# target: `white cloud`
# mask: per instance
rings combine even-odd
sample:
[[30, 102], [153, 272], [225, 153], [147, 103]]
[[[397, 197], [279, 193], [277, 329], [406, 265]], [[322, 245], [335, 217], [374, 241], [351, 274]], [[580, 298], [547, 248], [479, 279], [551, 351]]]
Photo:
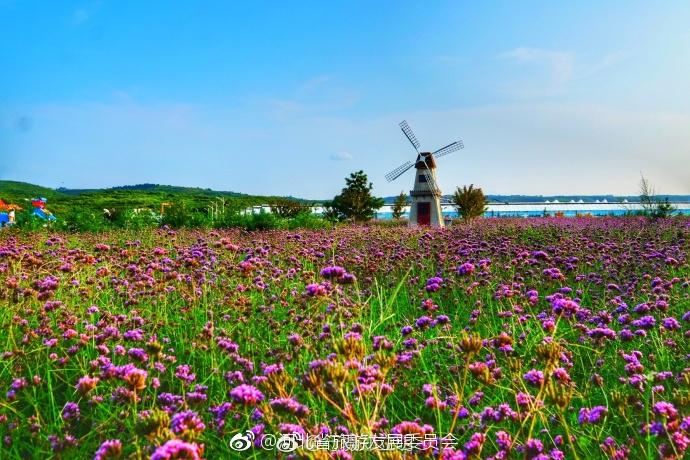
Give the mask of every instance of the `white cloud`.
[[100, 8], [101, 4], [100, 0], [91, 3], [88, 6], [77, 8], [73, 11], [71, 17], [69, 21], [72, 26], [79, 26], [84, 24], [91, 20], [96, 11]]
[[569, 81], [573, 77], [574, 59], [574, 55], [572, 52], [560, 51], [553, 51], [537, 48], [519, 47], [499, 55], [500, 58], [514, 61], [522, 63], [528, 63], [545, 64], [549, 66], [551, 70], [553, 78], [556, 84], [563, 84]]
[[353, 159], [353, 157], [350, 153], [346, 152], [338, 152], [340, 153], [335, 153], [330, 155], [330, 159], [334, 161], [349, 161]]
[[627, 60], [631, 56], [629, 52], [619, 50], [597, 57], [585, 57], [570, 51], [555, 50], [527, 47], [519, 47], [499, 54], [497, 58], [520, 68], [510, 68], [507, 74], [515, 76], [502, 82], [501, 90], [510, 95], [524, 99], [558, 95], [574, 88], [574, 85], [583, 80], [600, 75], [609, 69]]
[[72, 24], [75, 25], [79, 25], [85, 23], [90, 18], [91, 14], [89, 11], [83, 8], [79, 8], [74, 11], [72, 15]]
[[264, 102], [269, 108], [271, 115], [279, 120], [292, 120], [298, 116], [314, 116], [320, 113], [333, 113], [354, 107], [360, 99], [359, 93], [348, 88], [342, 86], [330, 75], [320, 75], [304, 81], [292, 91], [278, 97], [267, 97]]
[[[148, 182], [191, 185], [261, 194], [293, 195], [317, 199], [332, 196], [341, 188], [343, 177], [353, 170], [363, 169], [373, 183], [378, 196], [396, 195], [414, 179], [409, 173], [390, 185], [385, 180], [385, 174], [405, 160], [413, 160], [413, 152], [397, 125], [405, 117], [426, 146], [439, 147], [461, 137], [466, 149], [439, 159], [438, 181], [442, 191], [449, 192], [459, 185], [475, 183], [489, 193], [583, 193], [636, 193], [640, 170], [657, 186], [658, 193], [690, 193], [690, 172], [686, 166], [690, 141], [689, 112], [664, 112], [612, 106], [559, 103], [520, 103], [395, 113], [372, 117], [303, 114], [287, 121], [277, 121], [265, 111], [266, 107], [219, 109], [180, 103], [155, 105], [117, 99], [108, 103], [22, 107], [13, 107], [0, 114], [0, 138], [10, 157], [0, 169], [3, 178], [22, 179], [48, 186], [104, 186]], [[37, 128], [22, 134], [13, 127], [15, 119], [25, 114], [33, 119]], [[236, 165], [261, 174], [234, 174]], [[32, 168], [35, 163], [51, 164], [50, 168]]]
[[606, 70], [615, 66], [620, 63], [625, 61], [631, 57], [631, 53], [623, 51], [616, 51], [603, 56], [602, 58], [583, 69], [579, 69], [575, 76], [576, 79], [583, 79], [595, 76]]
[[658, 186], [660, 193], [690, 193], [690, 173], [685, 166], [690, 136], [686, 128], [690, 123], [690, 114], [653, 111], [640, 111], [603, 105], [556, 103], [545, 104], [526, 103], [510, 105], [500, 105], [408, 114], [414, 120], [417, 134], [436, 139], [445, 139], [457, 133], [465, 142], [465, 150], [439, 160], [438, 182], [443, 190], [450, 190], [457, 185], [467, 183], [480, 184], [488, 193], [575, 193], [582, 194], [605, 193], [636, 193], [640, 170]]

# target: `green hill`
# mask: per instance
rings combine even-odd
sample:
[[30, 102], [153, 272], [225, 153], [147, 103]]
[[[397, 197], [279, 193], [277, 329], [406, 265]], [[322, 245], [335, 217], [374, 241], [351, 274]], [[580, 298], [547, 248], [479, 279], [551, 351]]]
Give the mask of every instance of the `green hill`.
[[142, 184], [119, 186], [102, 189], [76, 189], [58, 188], [57, 192], [74, 196], [86, 193], [105, 192], [135, 191], [153, 193], [167, 193], [187, 195], [223, 196], [240, 197], [251, 197], [252, 195], [229, 191], [218, 191], [207, 188], [176, 186], [146, 183]]
[[[163, 203], [169, 203], [173, 205], [183, 204], [187, 209], [205, 211], [213, 202], [219, 206], [244, 207], [262, 204], [270, 204], [284, 198], [273, 196], [257, 196], [228, 191], [215, 191], [210, 189], [152, 184], [144, 184], [98, 189], [71, 189], [61, 188], [56, 190], [24, 182], [0, 180], [0, 198], [10, 203], [18, 204], [26, 208], [31, 205], [27, 202], [33, 197], [44, 197], [48, 199], [48, 207], [56, 216], [65, 215], [77, 211], [91, 211], [102, 213], [104, 209], [117, 212], [118, 211], [144, 208], [158, 211]], [[304, 203], [304, 200], [289, 198]]]
[[15, 202], [22, 201], [36, 197], [44, 197], [50, 200], [64, 195], [63, 194], [53, 189], [18, 181], [0, 180], [0, 198], [9, 202]]

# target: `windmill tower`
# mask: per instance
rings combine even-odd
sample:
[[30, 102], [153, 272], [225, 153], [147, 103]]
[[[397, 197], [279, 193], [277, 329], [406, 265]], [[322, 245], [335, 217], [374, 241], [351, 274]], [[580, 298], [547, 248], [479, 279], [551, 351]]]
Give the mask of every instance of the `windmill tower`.
[[408, 161], [385, 175], [388, 182], [395, 180], [414, 166], [416, 172], [414, 186], [410, 192], [411, 200], [411, 208], [409, 222], [409, 226], [426, 225], [443, 227], [443, 221], [440, 199], [442, 195], [436, 180], [436, 159], [464, 148], [463, 141], [454, 142], [433, 152], [419, 152], [420, 144], [407, 122], [403, 121], [399, 124], [403, 132], [415, 149], [417, 153], [415, 161]]

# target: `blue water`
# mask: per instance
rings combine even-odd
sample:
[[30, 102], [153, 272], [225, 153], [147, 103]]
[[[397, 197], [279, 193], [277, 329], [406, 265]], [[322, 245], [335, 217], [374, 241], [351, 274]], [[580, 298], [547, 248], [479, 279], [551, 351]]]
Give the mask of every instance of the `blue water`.
[[[530, 217], [555, 216], [557, 212], [548, 212], [544, 213], [544, 211], [535, 210], [533, 211], [487, 211], [483, 217]], [[626, 210], [600, 210], [578, 211], [569, 211], [559, 211], [566, 217], [575, 217], [588, 215], [595, 216], [622, 216], [626, 215]], [[376, 218], [385, 220], [392, 219], [392, 212], [377, 212]], [[443, 217], [456, 218], [460, 217], [456, 211], [442, 211]], [[675, 212], [676, 215], [690, 215], [690, 209], [680, 209]], [[409, 213], [404, 213], [402, 217], [409, 218]]]

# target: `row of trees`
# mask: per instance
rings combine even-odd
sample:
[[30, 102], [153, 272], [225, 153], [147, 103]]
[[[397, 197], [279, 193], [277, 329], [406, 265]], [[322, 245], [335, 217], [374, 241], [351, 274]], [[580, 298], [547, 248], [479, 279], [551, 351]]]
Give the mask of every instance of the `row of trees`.
[[[345, 180], [346, 184], [339, 195], [332, 200], [324, 204], [325, 212], [324, 217], [330, 220], [363, 222], [373, 218], [377, 209], [384, 205], [384, 200], [373, 196], [373, 184], [369, 182], [366, 174], [361, 170], [353, 173]], [[481, 188], [476, 188], [471, 185], [457, 188], [452, 197], [452, 201], [462, 219], [467, 220], [482, 216], [487, 210], [487, 200]], [[402, 217], [405, 207], [409, 205], [408, 196], [402, 192], [394, 202], [392, 209], [392, 215], [395, 220]]]
[[[175, 228], [186, 227], [221, 228], [238, 227], [250, 230], [308, 228], [322, 228], [330, 226], [334, 222], [365, 222], [375, 217], [375, 213], [384, 203], [384, 199], [373, 196], [373, 185], [363, 171], [357, 171], [345, 179], [345, 186], [334, 199], [324, 204], [324, 216], [313, 215], [311, 206], [293, 199], [281, 198], [272, 199], [270, 206], [271, 212], [254, 214], [245, 212], [248, 205], [242, 200], [223, 200], [222, 206], [202, 206], [192, 200], [179, 199], [170, 203], [160, 214], [149, 208], [112, 208], [105, 213], [90, 206], [71, 206], [62, 210], [57, 221], [51, 224], [52, 228], [74, 231], [89, 231], [96, 232], [119, 228], [140, 229], [164, 225]], [[481, 189], [471, 186], [457, 189], [452, 198], [462, 219], [470, 219], [484, 214], [486, 201]], [[28, 230], [42, 228], [46, 224], [27, 213], [17, 214], [17, 226]], [[407, 195], [401, 193], [393, 207], [393, 218], [401, 218], [408, 203]]]
[[[470, 220], [482, 216], [487, 210], [487, 200], [481, 188], [475, 188], [473, 184], [469, 186], [457, 187], [451, 198], [452, 202], [462, 220]], [[394, 202], [392, 209], [392, 215], [394, 219], [400, 219], [404, 213], [404, 209], [409, 203], [407, 194], [401, 192]]]

